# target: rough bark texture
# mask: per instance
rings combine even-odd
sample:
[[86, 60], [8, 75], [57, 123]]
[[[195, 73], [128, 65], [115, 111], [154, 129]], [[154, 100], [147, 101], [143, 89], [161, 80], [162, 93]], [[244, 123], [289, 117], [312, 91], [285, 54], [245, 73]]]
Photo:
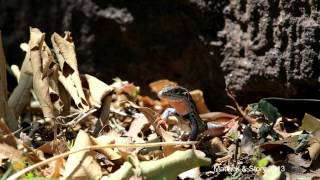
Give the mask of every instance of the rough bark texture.
[[224, 80], [220, 65], [221, 61], [219, 49], [210, 45], [209, 41], [216, 40], [216, 33], [224, 28], [223, 14], [224, 0], [215, 1], [201, 0], [159, 0], [155, 1], [135, 0], [67, 0], [56, 1], [23, 0], [2, 1], [0, 8], [0, 26], [3, 30], [8, 53], [9, 64], [22, 62], [23, 55], [19, 49], [19, 43], [28, 40], [28, 26], [38, 27], [47, 34], [47, 40], [53, 31], [61, 34], [65, 30], [71, 31], [75, 42], [80, 68], [80, 72], [92, 74], [110, 83], [114, 77], [118, 76], [123, 79], [135, 82], [138, 86], [142, 86], [143, 94], [148, 90], [148, 83], [163, 78], [173, 80], [190, 89], [199, 88], [205, 91], [205, 97], [213, 110], [222, 108], [226, 99], [224, 92]]
[[320, 1], [316, 0], [253, 0], [232, 0], [229, 5], [224, 11], [225, 17], [225, 25], [224, 30], [220, 33], [220, 37], [224, 40], [225, 44], [223, 52], [224, 58], [221, 65], [224, 72], [226, 80], [232, 89], [236, 91], [238, 95], [247, 98], [261, 96], [282, 96], [319, 97], [320, 77], [320, 11]]

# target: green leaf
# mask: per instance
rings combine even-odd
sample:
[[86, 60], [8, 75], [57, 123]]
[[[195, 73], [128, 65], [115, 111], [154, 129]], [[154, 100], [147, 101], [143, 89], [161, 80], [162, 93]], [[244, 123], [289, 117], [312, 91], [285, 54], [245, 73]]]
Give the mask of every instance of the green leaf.
[[266, 167], [270, 161], [271, 160], [270, 156], [267, 156], [259, 160], [257, 164], [259, 168], [260, 167]]
[[279, 113], [277, 108], [275, 107], [270, 103], [265, 100], [261, 99], [258, 104], [258, 110], [264, 114], [270, 123], [272, 123], [276, 121], [278, 117], [282, 116], [279, 114], [281, 113]]

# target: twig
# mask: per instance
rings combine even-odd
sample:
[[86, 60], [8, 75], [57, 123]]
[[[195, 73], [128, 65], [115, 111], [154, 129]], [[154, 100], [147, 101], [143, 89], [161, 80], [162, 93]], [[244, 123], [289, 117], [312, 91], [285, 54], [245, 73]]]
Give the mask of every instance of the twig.
[[237, 160], [239, 149], [239, 139], [236, 139], [236, 143], [235, 141], [236, 147], [234, 157], [234, 167], [238, 166], [237, 165], [237, 162], [238, 158]]
[[226, 89], [225, 89], [227, 94], [229, 98], [231, 98], [235, 105], [236, 109], [241, 116], [249, 123], [253, 123], [256, 121], [254, 120], [248, 116], [246, 114], [242, 109], [238, 103], [235, 98], [229, 90], [227, 85]]
[[151, 147], [164, 146], [183, 145], [190, 145], [195, 144], [198, 142], [196, 141], [189, 141], [187, 142], [166, 142], [150, 143], [146, 143], [126, 144], [115, 144], [101, 145], [89, 146], [79, 149], [60, 154], [56, 156], [50, 158], [35, 164], [19, 171], [14, 174], [7, 179], [10, 180], [15, 180], [24, 174], [36, 168], [47, 164], [51, 162], [52, 161], [62, 158], [67, 157], [68, 155], [84, 151], [91, 151], [106, 148], [125, 147], [133, 148], [142, 147]]
[[64, 124], [65, 123], [56, 122], [59, 124], [66, 127], [73, 126], [77, 124], [91, 114], [97, 111], [97, 109], [93, 108], [91, 110], [90, 108], [87, 112], [81, 113], [75, 118], [69, 122]]

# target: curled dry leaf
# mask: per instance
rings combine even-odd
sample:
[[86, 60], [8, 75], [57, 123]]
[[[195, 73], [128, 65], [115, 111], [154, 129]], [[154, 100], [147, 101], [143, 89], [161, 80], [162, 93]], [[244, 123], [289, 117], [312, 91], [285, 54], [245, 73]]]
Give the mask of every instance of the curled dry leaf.
[[93, 76], [86, 74], [83, 77], [86, 82], [83, 84], [87, 84], [90, 94], [90, 99], [89, 97], [90, 103], [90, 104], [98, 108], [100, 108], [103, 100], [104, 98], [105, 97], [111, 93], [112, 93], [113, 89], [112, 87], [103, 82], [97, 78]]
[[67, 34], [65, 39], [56, 33], [55, 33], [51, 36], [51, 40], [53, 47], [55, 53], [59, 63], [61, 71], [59, 71], [59, 80], [63, 85], [67, 91], [68, 91], [78, 108], [85, 110], [89, 110], [89, 106], [86, 99], [83, 91], [81, 82], [79, 74], [77, 61], [76, 57], [74, 43], [69, 39], [72, 39], [68, 33]]
[[208, 113], [209, 111], [206, 104], [203, 96], [203, 92], [202, 91], [197, 89], [198, 90], [194, 90], [190, 91], [191, 96], [195, 103], [198, 111], [198, 113], [202, 114], [203, 113]]
[[30, 54], [31, 64], [33, 72], [33, 88], [36, 95], [40, 103], [43, 114], [45, 118], [53, 119], [56, 115], [54, 111], [53, 105], [51, 101], [49, 90], [49, 79], [48, 77], [43, 75], [43, 67], [47, 66], [42, 64], [45, 62], [49, 62], [49, 60], [46, 60], [42, 59], [41, 54], [41, 50], [46, 46], [42, 46], [44, 45], [44, 40], [45, 34], [41, 32], [36, 28], [30, 28], [30, 43], [29, 41]]
[[154, 107], [156, 103], [155, 100], [152, 99], [148, 96], [138, 96], [139, 105], [145, 107]]
[[[64, 172], [63, 173], [63, 179], [83, 179], [87, 178], [92, 179], [97, 179], [101, 178], [102, 175], [101, 168], [95, 159], [95, 152], [91, 151], [81, 151], [81, 152], [69, 155], [69, 156], [66, 163]], [[76, 138], [74, 145], [71, 150], [72, 151], [73, 151], [89, 146], [93, 145], [91, 138], [88, 134], [81, 130], [80, 130]]]
[[[144, 114], [144, 115], [151, 124], [155, 130], [158, 135], [162, 137], [165, 142], [172, 142], [175, 140], [173, 136], [159, 125], [158, 124], [159, 121], [161, 120], [160, 115], [151, 109], [146, 107], [140, 107], [135, 104], [131, 102], [128, 103], [132, 104], [130, 105], [137, 109], [142, 113]], [[179, 149], [181, 148], [177, 146], [166, 146], [162, 148], [165, 155], [168, 155], [174, 152]]]
[[167, 79], [163, 79], [161, 80], [155, 81], [149, 84], [149, 86], [153, 92], [157, 93], [163, 88], [166, 86], [175, 86], [179, 85], [175, 82], [171, 81]]

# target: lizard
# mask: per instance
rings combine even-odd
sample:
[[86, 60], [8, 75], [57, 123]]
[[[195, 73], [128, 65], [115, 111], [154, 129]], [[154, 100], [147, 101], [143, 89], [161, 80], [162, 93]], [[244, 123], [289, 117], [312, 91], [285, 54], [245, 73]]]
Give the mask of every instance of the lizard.
[[[171, 108], [167, 108], [161, 115], [161, 119], [166, 120], [167, 120], [170, 115], [181, 116], [184, 118], [189, 120], [191, 124], [191, 133], [190, 140], [196, 140], [199, 134], [203, 133], [208, 127], [207, 128], [207, 123], [201, 120], [201, 119], [198, 113], [196, 105], [191, 95], [188, 90], [180, 86], [167, 86], [163, 88], [158, 92], [158, 98], [167, 100]], [[220, 125], [217, 125], [209, 124], [212, 126], [216, 126], [214, 127], [209, 127], [212, 128], [220, 128], [224, 126]]]

